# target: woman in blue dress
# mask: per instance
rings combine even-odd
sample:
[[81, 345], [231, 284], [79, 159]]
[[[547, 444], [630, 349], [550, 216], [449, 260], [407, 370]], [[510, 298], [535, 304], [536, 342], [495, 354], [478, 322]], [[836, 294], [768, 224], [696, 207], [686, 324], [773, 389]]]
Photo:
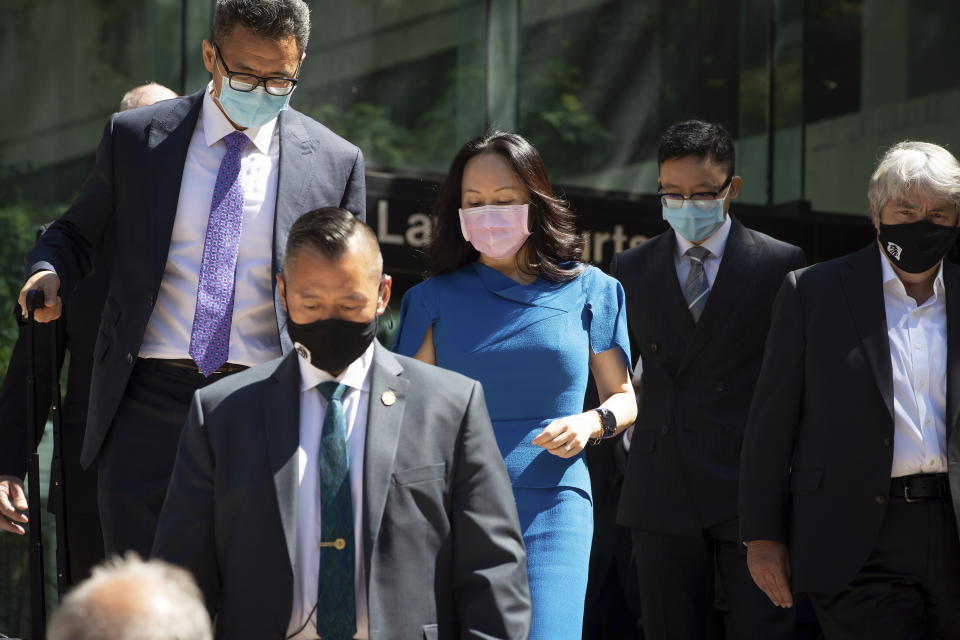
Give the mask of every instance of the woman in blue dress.
[[[396, 350], [481, 381], [500, 450], [511, 478], [526, 547], [533, 616], [531, 640], [580, 640], [593, 526], [590, 479], [581, 453], [591, 440], [614, 436], [634, 421], [637, 407], [630, 379], [630, 361], [623, 291], [618, 281], [581, 262], [583, 241], [575, 229], [574, 217], [565, 202], [555, 196], [538, 151], [520, 135], [496, 132], [467, 143], [454, 159], [433, 209], [434, 232], [428, 250], [430, 278], [408, 290], [403, 300]], [[600, 407], [583, 412], [584, 396], [591, 371], [601, 399]]]

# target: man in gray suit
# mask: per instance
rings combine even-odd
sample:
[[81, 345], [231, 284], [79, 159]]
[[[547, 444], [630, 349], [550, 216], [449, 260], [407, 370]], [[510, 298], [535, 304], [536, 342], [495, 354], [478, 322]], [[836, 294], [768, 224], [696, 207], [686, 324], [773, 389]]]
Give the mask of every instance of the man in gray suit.
[[69, 210], [47, 231], [27, 260], [30, 276], [21, 293], [21, 307], [30, 288], [44, 291], [47, 305], [36, 313], [40, 322], [58, 318], [62, 297], [70, 307], [89, 304], [72, 293], [92, 270], [105, 238], [113, 234], [116, 252], [96, 343], [86, 430], [80, 463], [86, 468], [98, 458], [98, 501], [106, 551], [115, 553], [130, 549], [148, 555], [173, 465], [179, 433], [195, 389], [289, 351], [274, 275], [278, 272], [289, 227], [301, 213], [323, 206], [343, 206], [363, 218], [365, 197], [363, 160], [358, 148], [287, 105], [303, 65], [310, 26], [309, 10], [304, 0], [216, 0], [210, 39], [203, 42], [203, 61], [213, 80], [199, 93], [112, 115], [105, 129], [93, 171]]
[[479, 382], [389, 352], [374, 340], [379, 317], [387, 308], [391, 288], [373, 232], [343, 209], [327, 208], [306, 214], [291, 227], [279, 290], [289, 314], [287, 329], [296, 351], [197, 391], [193, 400], [158, 529], [155, 554], [192, 570], [217, 621], [217, 638], [294, 638], [302, 640], [481, 638], [527, 638], [530, 606], [523, 545], [509, 480], [492, 431]]

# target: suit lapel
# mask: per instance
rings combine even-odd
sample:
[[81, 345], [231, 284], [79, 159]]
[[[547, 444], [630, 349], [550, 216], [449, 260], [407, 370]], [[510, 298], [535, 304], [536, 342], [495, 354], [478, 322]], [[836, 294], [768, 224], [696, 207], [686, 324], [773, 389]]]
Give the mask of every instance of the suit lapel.
[[841, 281], [847, 303], [856, 327], [864, 354], [874, 373], [875, 379], [891, 418], [893, 414], [893, 392], [892, 369], [883, 290], [880, 249], [872, 242], [869, 246], [847, 257], [849, 269], [842, 272]]
[[747, 229], [731, 215], [731, 227], [718, 272], [701, 317], [685, 355], [681, 370], [691, 363], [698, 353], [710, 340], [742, 298], [752, 280], [752, 275], [756, 268], [758, 248]]
[[189, 146], [203, 104], [203, 90], [185, 99], [169, 101], [166, 107], [157, 111], [148, 129], [148, 183], [151, 196], [148, 200], [152, 209], [154, 241], [153, 271], [157, 287], [159, 288], [169, 251], [171, 237], [176, 214], [183, 171]]
[[269, 464], [273, 477], [279, 511], [291, 567], [295, 566], [298, 502], [298, 464], [297, 451], [299, 447], [300, 374], [296, 354], [291, 352], [279, 365], [272, 378], [273, 384], [266, 387], [263, 401], [265, 437], [267, 443]]
[[376, 342], [372, 366], [364, 462], [364, 498], [363, 505], [365, 540], [365, 556], [368, 569], [374, 541], [380, 528], [392, 474], [407, 398], [409, 380], [403, 376], [403, 369], [396, 357]]
[[655, 314], [665, 326], [664, 331], [679, 334], [682, 346], [678, 349], [681, 353], [693, 337], [696, 326], [689, 311], [681, 290], [677, 274], [675, 257], [676, 249], [676, 235], [671, 228], [661, 236], [651, 261], [649, 274], [652, 284], [651, 291], [657, 292], [656, 298], [663, 301], [663, 308]]
[[[313, 146], [305, 129], [299, 121], [295, 112], [287, 110], [281, 112], [278, 118], [279, 134], [279, 167], [277, 197], [273, 236], [273, 274], [280, 273], [289, 230], [293, 223], [302, 215], [308, 212], [308, 205], [304, 202], [303, 193], [316, 171], [315, 165], [316, 157]], [[276, 315], [283, 353], [289, 353], [292, 349], [292, 344], [285, 330], [285, 316], [274, 277], [273, 282]]]
[[960, 268], [945, 259], [943, 273], [946, 292], [947, 323], [947, 410], [946, 431], [949, 448], [950, 438], [960, 416]]

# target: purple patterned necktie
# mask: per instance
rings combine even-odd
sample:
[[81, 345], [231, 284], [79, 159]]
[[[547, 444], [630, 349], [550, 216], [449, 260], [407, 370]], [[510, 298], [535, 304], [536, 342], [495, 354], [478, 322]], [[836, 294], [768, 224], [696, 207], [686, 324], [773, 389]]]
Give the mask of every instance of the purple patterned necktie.
[[249, 138], [242, 131], [235, 131], [223, 138], [228, 150], [221, 162], [215, 185], [205, 238], [199, 276], [196, 306], [191, 335], [189, 354], [205, 377], [209, 376], [227, 361], [234, 303], [235, 275], [243, 217], [244, 199], [240, 168], [240, 155]]

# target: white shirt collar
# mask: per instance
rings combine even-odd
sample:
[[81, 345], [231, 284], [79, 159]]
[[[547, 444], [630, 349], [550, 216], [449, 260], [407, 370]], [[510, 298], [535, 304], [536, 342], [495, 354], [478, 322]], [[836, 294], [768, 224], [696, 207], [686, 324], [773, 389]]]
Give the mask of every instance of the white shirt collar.
[[[888, 291], [892, 287], [896, 293], [902, 296], [906, 296], [906, 289], [899, 277], [894, 270], [885, 252], [878, 246], [881, 258], [882, 278], [884, 290]], [[943, 278], [943, 260], [941, 260], [934, 283], [934, 296], [926, 304], [930, 304], [938, 302], [945, 292], [945, 288]]]
[[[725, 215], [725, 220], [717, 230], [703, 242], [699, 245], [709, 250], [712, 256], [718, 259], [722, 258], [729, 235], [732, 224], [729, 213]], [[694, 244], [674, 231], [677, 242], [677, 259], [681, 258]]]
[[339, 376], [335, 377], [328, 372], [315, 367], [306, 359], [301, 356], [297, 356], [301, 374], [301, 392], [311, 389], [324, 382], [335, 381], [357, 390], [364, 390], [369, 389], [369, 375], [372, 363], [375, 345], [374, 340], [361, 356], [352, 362]]
[[[211, 80], [204, 94], [201, 116], [206, 145], [212, 146], [229, 134], [237, 131], [215, 102], [212, 95], [213, 85]], [[258, 128], [248, 128], [243, 131], [261, 153], [269, 154], [270, 146], [278, 118], [275, 118]]]

